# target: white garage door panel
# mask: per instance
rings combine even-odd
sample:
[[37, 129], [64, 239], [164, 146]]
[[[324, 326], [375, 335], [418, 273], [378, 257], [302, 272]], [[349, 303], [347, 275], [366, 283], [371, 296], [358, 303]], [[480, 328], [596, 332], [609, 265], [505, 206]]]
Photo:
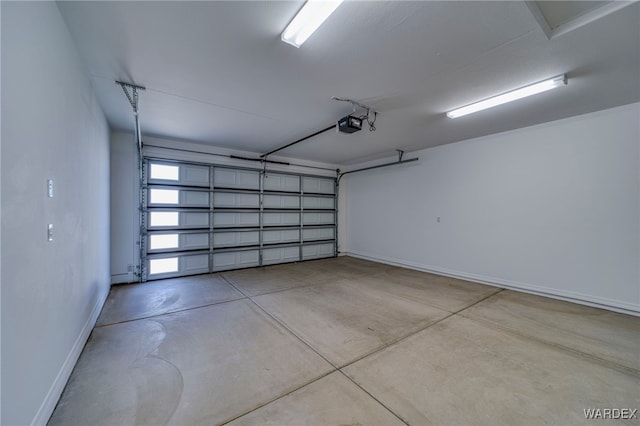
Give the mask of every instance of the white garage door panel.
[[317, 258], [330, 257], [334, 256], [334, 245], [330, 243], [325, 243], [327, 244], [309, 245], [302, 246], [303, 260], [315, 259]]
[[303, 189], [304, 193], [334, 194], [335, 194], [335, 181], [332, 179], [309, 177], [303, 177]]
[[264, 208], [292, 208], [299, 209], [300, 205], [300, 197], [296, 196], [269, 195], [268, 195], [263, 195], [263, 204]]
[[303, 241], [310, 241], [331, 239], [335, 239], [335, 228], [308, 228], [303, 230]]
[[303, 199], [303, 207], [306, 209], [335, 209], [335, 197], [318, 197], [304, 196]]
[[186, 228], [209, 228], [209, 214], [204, 212], [180, 212], [180, 226]]
[[194, 274], [209, 273], [209, 253], [206, 254], [189, 256], [185, 256], [181, 258], [182, 268], [182, 272], [189, 274]]
[[263, 243], [266, 244], [288, 243], [291, 242], [298, 242], [300, 238], [300, 231], [296, 229], [295, 230], [265, 230], [263, 233]]
[[180, 248], [187, 250], [201, 249], [205, 249], [209, 247], [209, 241], [210, 233], [194, 233], [192, 234], [180, 234]]
[[156, 279], [320, 258], [334, 256], [336, 245], [336, 213], [335, 178], [266, 172], [229, 166], [207, 165], [145, 159], [141, 191], [142, 203], [141, 280]]
[[202, 186], [209, 187], [210, 183], [209, 168], [205, 166], [185, 165], [187, 166], [181, 166], [181, 173], [180, 184], [191, 186]]
[[270, 212], [263, 214], [263, 224], [266, 226], [284, 226], [299, 225], [300, 221], [300, 213], [278, 213]]
[[271, 248], [263, 249], [263, 265], [283, 263], [299, 261], [300, 257], [300, 251], [298, 246], [293, 247]]
[[209, 208], [209, 193], [202, 191], [180, 191], [180, 206], [187, 207], [202, 207]]
[[219, 253], [213, 253], [213, 271], [219, 271], [252, 267], [259, 266], [259, 250], [252, 250], [248, 251], [227, 252]]
[[259, 213], [235, 212], [214, 212], [214, 227], [255, 227], [259, 226]]
[[259, 190], [259, 173], [252, 171], [238, 170], [223, 168], [214, 168], [214, 187], [219, 188], [229, 188], [240, 189]]
[[269, 191], [296, 192], [300, 192], [300, 177], [296, 176], [279, 174], [268, 173], [264, 179], [264, 190]]
[[238, 231], [236, 232], [215, 232], [213, 238], [213, 247], [215, 248], [239, 246], [254, 245], [259, 245], [259, 231]]
[[335, 217], [334, 213], [324, 212], [305, 212], [303, 215], [303, 225], [314, 225], [335, 224]]
[[259, 208], [259, 194], [229, 193], [214, 193], [214, 207], [231, 208]]

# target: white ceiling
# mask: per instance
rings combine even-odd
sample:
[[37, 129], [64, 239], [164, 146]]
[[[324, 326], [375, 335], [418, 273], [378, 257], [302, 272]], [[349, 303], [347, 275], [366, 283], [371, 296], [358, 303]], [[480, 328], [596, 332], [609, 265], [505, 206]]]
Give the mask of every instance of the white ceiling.
[[[640, 101], [640, 4], [634, 4], [549, 40], [524, 2], [346, 1], [299, 50], [280, 41], [280, 33], [304, 2], [298, 1], [216, 1], [212, 2], [59, 2], [59, 7], [88, 66], [100, 102], [113, 129], [133, 130], [133, 112], [116, 80], [128, 81], [148, 87], [140, 96], [140, 116], [143, 134], [185, 140], [262, 153], [322, 129], [351, 111], [351, 105], [331, 100], [332, 96], [348, 97], [372, 105], [379, 111], [376, 132], [363, 131], [349, 135], [330, 131], [281, 152], [277, 155], [345, 165], [393, 154], [395, 149], [416, 150]], [[562, 73], [568, 74], [569, 85], [560, 89], [455, 120], [445, 117], [446, 110]], [[567, 21], [567, 8], [545, 6], [546, 19], [557, 11], [556, 21]]]

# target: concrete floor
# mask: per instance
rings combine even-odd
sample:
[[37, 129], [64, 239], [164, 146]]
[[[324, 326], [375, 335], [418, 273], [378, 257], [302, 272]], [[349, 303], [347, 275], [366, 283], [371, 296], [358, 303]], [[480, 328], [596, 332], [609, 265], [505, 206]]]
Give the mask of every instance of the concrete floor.
[[347, 257], [113, 287], [97, 324], [75, 368], [49, 425], [208, 425], [230, 423], [234, 425], [473, 425], [640, 424], [639, 418], [616, 420], [586, 420], [583, 409], [640, 409], [640, 318]]

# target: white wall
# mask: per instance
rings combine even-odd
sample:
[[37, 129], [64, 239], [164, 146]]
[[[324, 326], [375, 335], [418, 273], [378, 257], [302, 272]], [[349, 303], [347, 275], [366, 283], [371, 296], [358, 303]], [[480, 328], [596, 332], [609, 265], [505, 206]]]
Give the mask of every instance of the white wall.
[[[111, 233], [112, 240], [111, 251], [111, 280], [113, 284], [138, 281], [137, 276], [132, 272], [128, 272], [128, 266], [133, 264], [136, 271], [139, 264], [139, 249], [137, 243], [139, 239], [139, 220], [138, 213], [139, 205], [138, 188], [137, 152], [133, 133], [113, 132], [111, 139]], [[257, 159], [259, 154], [184, 141], [159, 138], [143, 135], [144, 154], [149, 157], [251, 168], [260, 168], [260, 162], [231, 159], [227, 156], [233, 155]], [[272, 160], [290, 162], [292, 166], [268, 164], [268, 170], [336, 177], [336, 165], [287, 158], [275, 155], [268, 158]], [[340, 238], [344, 238], [345, 229], [340, 225], [344, 220], [345, 211], [340, 211], [338, 217]], [[309, 166], [325, 168], [333, 170], [321, 170], [302, 166]]]
[[[2, 222], [1, 226], [2, 340], [2, 411], [1, 424], [6, 425], [45, 424], [52, 411], [91, 330], [109, 289], [109, 130], [104, 116], [95, 99], [88, 74], [77, 52], [73, 41], [54, 2], [2, 2], [1, 30], [2, 34], [2, 143], [1, 174]], [[46, 183], [50, 177], [55, 183], [55, 198], [47, 198]], [[47, 242], [47, 223], [54, 224], [54, 241]]]
[[349, 175], [342, 179], [348, 181], [347, 250], [350, 254], [458, 277], [567, 298], [625, 311], [640, 313], [640, 103], [625, 106], [508, 132], [415, 152], [421, 161], [410, 164]]

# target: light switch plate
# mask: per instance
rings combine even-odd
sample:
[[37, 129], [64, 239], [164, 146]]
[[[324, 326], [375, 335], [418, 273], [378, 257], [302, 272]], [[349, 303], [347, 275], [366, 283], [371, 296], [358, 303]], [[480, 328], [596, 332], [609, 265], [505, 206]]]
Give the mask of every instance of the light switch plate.
[[49, 179], [48, 181], [47, 179], [48, 196], [49, 198], [53, 198], [54, 196], [54, 184], [52, 179]]
[[48, 234], [47, 232], [48, 240], [49, 242], [53, 241], [53, 224], [48, 224]]

